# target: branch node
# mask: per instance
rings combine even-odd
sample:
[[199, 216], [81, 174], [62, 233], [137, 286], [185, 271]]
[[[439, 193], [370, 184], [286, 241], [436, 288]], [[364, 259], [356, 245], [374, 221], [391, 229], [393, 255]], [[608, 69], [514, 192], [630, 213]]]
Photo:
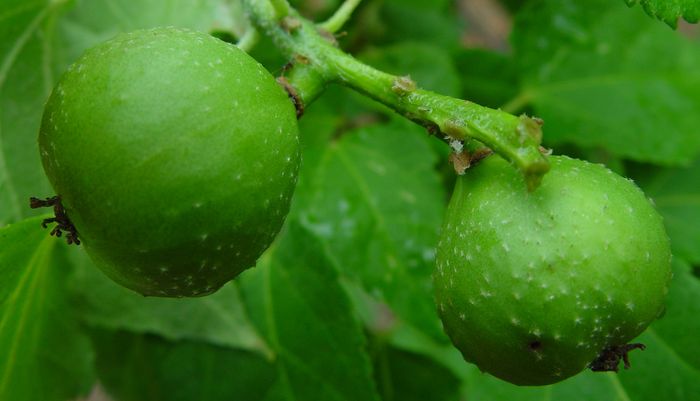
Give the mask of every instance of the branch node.
[[402, 97], [407, 95], [417, 89], [416, 83], [408, 76], [403, 76], [399, 77], [396, 77], [393, 82], [391, 88], [393, 92]]

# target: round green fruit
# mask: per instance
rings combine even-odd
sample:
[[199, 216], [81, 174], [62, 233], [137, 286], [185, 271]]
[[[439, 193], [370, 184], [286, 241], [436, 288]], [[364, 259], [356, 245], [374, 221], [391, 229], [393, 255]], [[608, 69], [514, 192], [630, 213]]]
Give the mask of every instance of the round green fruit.
[[583, 370], [606, 350], [622, 346], [642, 332], [664, 310], [664, 300], [671, 275], [669, 242], [661, 218], [637, 186], [601, 166], [565, 157], [550, 157], [551, 170], [544, 178], [541, 186], [530, 194], [517, 171], [500, 157], [492, 156], [470, 169], [458, 181], [448, 208], [437, 252], [437, 266], [434, 276], [437, 307], [447, 333], [466, 360], [492, 375], [519, 385], [544, 385], [560, 381]]
[[61, 78], [46, 104], [38, 141], [44, 168], [87, 252], [98, 267], [118, 283], [147, 296], [197, 296], [211, 293], [252, 265], [276, 236], [289, 209], [300, 161], [298, 134], [295, 110], [286, 93], [260, 64], [236, 47], [200, 32], [173, 28], [159, 28], [123, 34], [84, 53]]

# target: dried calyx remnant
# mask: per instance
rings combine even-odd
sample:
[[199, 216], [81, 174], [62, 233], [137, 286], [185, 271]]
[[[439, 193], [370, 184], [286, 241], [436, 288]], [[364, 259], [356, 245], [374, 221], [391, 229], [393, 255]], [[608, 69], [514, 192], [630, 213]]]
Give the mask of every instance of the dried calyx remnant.
[[631, 365], [630, 364], [628, 354], [631, 350], [638, 349], [643, 350], [647, 347], [639, 342], [630, 344], [615, 346], [611, 346], [604, 349], [594, 361], [589, 364], [589, 368], [593, 371], [611, 371], [618, 372], [619, 368], [619, 363], [621, 359], [623, 360], [625, 369], [629, 369]]
[[65, 230], [66, 234], [66, 240], [69, 245], [72, 244], [79, 245], [80, 243], [77, 230], [68, 217], [61, 202], [60, 196], [55, 196], [43, 200], [33, 197], [30, 198], [30, 207], [34, 209], [45, 207], [53, 207], [55, 217], [42, 220], [42, 227], [47, 228], [48, 224], [57, 223], [50, 233], [50, 234], [60, 238]]

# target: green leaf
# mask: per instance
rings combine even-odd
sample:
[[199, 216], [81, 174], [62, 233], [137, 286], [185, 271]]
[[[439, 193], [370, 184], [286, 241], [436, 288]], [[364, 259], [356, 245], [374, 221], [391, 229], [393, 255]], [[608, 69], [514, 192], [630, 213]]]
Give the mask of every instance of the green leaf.
[[652, 198], [658, 210], [663, 215], [666, 228], [671, 240], [671, 245], [675, 255], [683, 258], [693, 263], [700, 263], [700, 226], [697, 222], [700, 222], [700, 160], [697, 160], [690, 168], [678, 169], [665, 169], [642, 176], [640, 183], [645, 192]]
[[0, 18], [0, 206], [0, 226], [18, 220], [31, 214], [28, 204], [28, 197], [50, 195], [48, 183], [41, 169], [37, 140], [40, 120], [43, 104], [53, 84], [51, 73], [51, 55], [46, 38], [50, 33], [50, 24], [65, 1], [36, 1], [10, 0], [4, 1]]
[[205, 297], [180, 299], [145, 297], [116, 284], [91, 263], [83, 252], [75, 258], [80, 268], [71, 280], [74, 295], [73, 307], [88, 324], [104, 329], [156, 334], [168, 340], [197, 340], [217, 345], [257, 352], [270, 357], [271, 352], [250, 321], [245, 311], [237, 288], [231, 284], [225, 286], [215, 294]]
[[551, 400], [574, 401], [638, 401], [629, 397], [614, 373], [595, 373], [588, 371], [578, 375], [558, 384], [540, 387], [521, 387], [500, 380], [480, 372], [477, 368], [472, 368], [467, 378], [467, 388], [465, 396], [467, 399], [480, 400], [503, 400], [516, 399], [520, 401], [536, 401]]
[[461, 78], [462, 94], [463, 98], [488, 107], [497, 108], [502, 106], [518, 94], [518, 72], [513, 59], [509, 56], [491, 51], [480, 49], [464, 49], [455, 55], [455, 61]]
[[700, 333], [700, 321], [695, 317], [700, 316], [700, 280], [693, 275], [691, 266], [681, 258], [675, 258], [673, 265], [674, 276], [670, 287], [665, 314], [653, 324], [649, 334], [659, 341], [664, 343], [663, 350], [669, 353], [669, 358], [674, 364], [678, 364], [677, 368], [691, 368], [695, 371], [696, 383], [700, 385], [700, 345], [693, 336], [687, 333]]
[[[634, 342], [644, 343], [648, 348], [643, 352], [632, 356], [632, 368], [620, 375], [620, 380], [632, 400], [647, 401], [665, 400], [674, 401], [696, 400], [700, 399], [700, 346], [695, 335], [688, 333], [700, 333], [700, 320], [696, 319], [700, 312], [700, 282], [692, 275], [690, 266], [679, 258], [675, 258], [673, 265], [674, 276], [669, 291], [665, 314]], [[664, 380], [658, 380], [658, 376], [663, 376]]]
[[49, 236], [47, 231], [41, 228], [41, 219], [33, 218], [0, 229], [0, 399], [16, 401], [62, 401], [86, 393], [92, 381], [91, 352], [87, 339], [79, 329], [77, 322], [66, 302], [65, 280], [70, 270], [59, 246], [60, 240]]
[[586, 147], [603, 147], [613, 153], [637, 160], [669, 165], [688, 164], [700, 151], [700, 136], [696, 134], [700, 121], [700, 68], [700, 46], [650, 19], [639, 10], [632, 12], [620, 2], [605, 0], [578, 1], [574, 0], [535, 0], [519, 13], [513, 35], [513, 42], [522, 77], [521, 100], [531, 102], [538, 116], [545, 120], [544, 137], [547, 144], [573, 143]]
[[401, 43], [381, 48], [374, 48], [360, 56], [361, 60], [381, 70], [397, 75], [403, 76], [408, 75], [421, 88], [434, 91], [446, 95], [456, 97], [460, 96], [460, 85], [457, 70], [448, 53], [444, 50], [433, 45], [417, 42], [401, 42]]
[[682, 17], [688, 22], [695, 23], [700, 19], [700, 3], [696, 0], [624, 0], [630, 7], [636, 4], [640, 4], [649, 15], [663, 21], [673, 28], [677, 28], [678, 19]]
[[383, 401], [423, 401], [427, 400], [436, 401], [450, 401], [457, 400], [461, 383], [458, 377], [441, 365], [424, 356], [404, 351], [385, 345], [380, 345], [374, 356], [376, 382], [377, 382]]
[[450, 50], [459, 48], [460, 24], [458, 17], [455, 13], [446, 11], [447, 0], [431, 1], [412, 0], [408, 2], [404, 0], [392, 0], [383, 2], [379, 15], [379, 24], [375, 27], [379, 32], [372, 42], [393, 43], [409, 40], [427, 42], [439, 47]]
[[230, 11], [223, 0], [144, 0], [136, 2], [127, 0], [93, 0], [91, 1], [75, 2], [75, 6], [68, 11], [58, 22], [55, 31], [55, 36], [51, 45], [61, 61], [59, 72], [63, 70], [81, 54], [84, 50], [110, 38], [121, 32], [126, 32], [138, 29], [160, 26], [171, 26], [186, 27], [208, 32], [215, 28], [221, 28], [231, 24], [230, 17], [225, 14]]
[[338, 282], [338, 276], [331, 261], [323, 255], [323, 245], [306, 230], [292, 221], [277, 243], [265, 253], [256, 268], [245, 272], [237, 279], [252, 319], [267, 339], [276, 356], [276, 367], [279, 376], [269, 400], [378, 400], [371, 377], [369, 358], [365, 351], [365, 339], [347, 296]]
[[396, 122], [391, 124], [374, 126], [348, 132], [339, 141], [331, 143], [323, 149], [318, 163], [310, 169], [304, 167], [295, 196], [294, 216], [316, 236], [345, 277], [362, 284], [363, 288], [375, 298], [387, 303], [397, 316], [437, 339], [445, 339], [435, 309], [432, 292], [431, 276], [434, 260], [434, 248], [441, 223], [446, 196], [434, 168], [437, 158], [424, 131], [415, 126]]
[[117, 331], [96, 330], [92, 336], [98, 355], [96, 363], [100, 381], [107, 391], [119, 401], [222, 401], [238, 400], [253, 401], [263, 400], [275, 378], [275, 371], [273, 365], [258, 354], [191, 341], [170, 342], [156, 336]]

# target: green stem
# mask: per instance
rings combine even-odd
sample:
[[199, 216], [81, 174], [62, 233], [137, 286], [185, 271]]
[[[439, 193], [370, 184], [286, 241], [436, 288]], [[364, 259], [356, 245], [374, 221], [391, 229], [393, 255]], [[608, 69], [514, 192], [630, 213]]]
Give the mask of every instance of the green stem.
[[319, 27], [327, 31], [327, 32], [334, 33], [340, 30], [345, 23], [347, 22], [358, 5], [360, 4], [361, 0], [345, 0], [335, 13], [327, 20], [319, 25]]
[[294, 62], [286, 80], [294, 87], [303, 104], [307, 105], [319, 95], [327, 83], [335, 82], [349, 87], [386, 105], [405, 117], [427, 128], [433, 133], [444, 136], [447, 141], [476, 139], [510, 161], [521, 170], [530, 189], [536, 188], [549, 167], [546, 157], [540, 153], [541, 131], [538, 121], [525, 116], [518, 117], [503, 111], [487, 108], [468, 101], [445, 96], [418, 88], [410, 78], [391, 75], [368, 66], [337, 48], [332, 40], [322, 35], [314, 24], [303, 18], [293, 9], [289, 9], [289, 14], [282, 23], [277, 23], [275, 11], [268, 0], [243, 0], [255, 25], [272, 38], [279, 49]]
[[288, 15], [291, 8], [286, 0], [268, 0], [273, 7], [275, 11], [275, 20], [280, 20]]
[[238, 41], [236, 45], [242, 50], [246, 52], [250, 52], [259, 40], [259, 36], [258, 32], [255, 28], [251, 26], [245, 32]]
[[524, 91], [517, 94], [517, 95], [501, 106], [501, 110], [510, 113], [516, 113], [520, 112], [530, 103], [532, 99], [532, 94], [526, 91]]

